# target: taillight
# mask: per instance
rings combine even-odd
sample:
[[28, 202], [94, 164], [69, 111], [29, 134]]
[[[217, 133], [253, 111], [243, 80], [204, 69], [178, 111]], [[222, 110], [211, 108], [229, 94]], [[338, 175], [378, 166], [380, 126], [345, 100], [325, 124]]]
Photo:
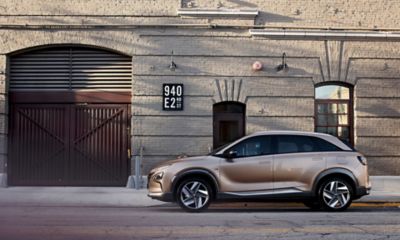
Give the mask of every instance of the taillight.
[[357, 158], [362, 165], [367, 165], [367, 159], [365, 157], [361, 156], [357, 156]]

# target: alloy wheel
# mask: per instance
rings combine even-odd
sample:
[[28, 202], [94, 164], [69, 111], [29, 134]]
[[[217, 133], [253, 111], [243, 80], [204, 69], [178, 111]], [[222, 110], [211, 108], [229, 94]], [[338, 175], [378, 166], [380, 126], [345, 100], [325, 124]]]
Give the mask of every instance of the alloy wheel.
[[199, 181], [189, 181], [183, 185], [180, 194], [180, 199], [182, 204], [187, 208], [195, 210], [203, 208], [208, 203], [210, 196], [208, 189], [206, 185]]
[[328, 183], [324, 187], [322, 196], [324, 203], [332, 209], [339, 209], [343, 208], [348, 204], [351, 199], [351, 194], [349, 189], [347, 185], [344, 183], [338, 180], [333, 180]]

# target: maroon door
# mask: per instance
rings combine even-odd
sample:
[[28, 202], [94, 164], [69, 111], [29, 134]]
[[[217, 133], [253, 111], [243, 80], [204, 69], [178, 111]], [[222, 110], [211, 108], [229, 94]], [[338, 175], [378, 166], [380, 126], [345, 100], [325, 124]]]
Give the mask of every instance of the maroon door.
[[10, 185], [91, 186], [122, 186], [126, 184], [129, 167], [129, 161], [127, 152], [128, 146], [128, 104], [92, 104], [88, 105], [66, 104], [12, 104], [10, 119], [10, 172]]
[[228, 101], [214, 104], [213, 109], [213, 145], [214, 149], [236, 140], [245, 135], [245, 105], [241, 103]]

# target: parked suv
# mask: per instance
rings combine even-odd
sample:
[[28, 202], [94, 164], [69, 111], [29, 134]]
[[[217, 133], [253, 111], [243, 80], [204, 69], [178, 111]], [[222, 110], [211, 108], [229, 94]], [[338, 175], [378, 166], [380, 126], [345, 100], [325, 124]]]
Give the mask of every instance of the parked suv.
[[259, 132], [242, 138], [218, 149], [206, 156], [184, 158], [165, 162], [151, 170], [148, 176], [149, 197], [163, 201], [176, 202], [185, 210], [195, 212], [207, 209], [211, 201], [218, 200], [286, 200], [301, 201], [307, 206], [313, 209], [322, 208], [326, 210], [338, 211], [347, 209], [353, 200], [369, 194], [371, 186], [369, 180], [366, 157], [348, 146], [335, 137], [328, 134], [290, 131], [270, 131], [266, 132]]

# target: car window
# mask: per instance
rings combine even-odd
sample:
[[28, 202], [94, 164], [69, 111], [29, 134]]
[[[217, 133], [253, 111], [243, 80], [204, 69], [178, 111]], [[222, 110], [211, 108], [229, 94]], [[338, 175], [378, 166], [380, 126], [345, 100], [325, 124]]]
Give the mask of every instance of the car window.
[[318, 146], [318, 151], [326, 152], [327, 151], [344, 151], [335, 145], [327, 141], [320, 138], [315, 137], [311, 137], [312, 141]]
[[318, 146], [307, 136], [285, 135], [280, 135], [278, 136], [277, 137], [277, 152], [280, 153], [286, 153], [305, 152], [311, 152], [318, 151]]
[[237, 157], [246, 157], [263, 155], [270, 154], [272, 153], [271, 144], [271, 137], [269, 136], [259, 136], [255, 137], [249, 138], [241, 142], [240, 142], [228, 150], [229, 151], [234, 151], [237, 153]]

